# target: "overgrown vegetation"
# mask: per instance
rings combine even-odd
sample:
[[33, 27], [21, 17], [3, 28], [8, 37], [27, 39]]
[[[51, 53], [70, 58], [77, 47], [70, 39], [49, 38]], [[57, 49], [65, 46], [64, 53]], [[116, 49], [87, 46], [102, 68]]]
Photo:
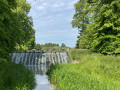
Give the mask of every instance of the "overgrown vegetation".
[[35, 81], [34, 74], [26, 68], [25, 67], [25, 66], [21, 64], [17, 64], [5, 62], [7, 60], [0, 59], [0, 90], [29, 90], [33, 89], [35, 85]]
[[110, 55], [105, 56], [101, 54], [95, 53], [91, 53], [91, 52], [87, 50], [83, 50], [79, 49], [80, 50], [72, 49], [70, 51], [70, 55], [72, 60], [76, 60], [80, 62], [78, 63], [62, 64], [56, 65], [52, 65], [50, 69], [50, 70], [46, 73], [50, 75], [50, 79], [52, 83], [53, 83], [57, 86], [57, 90], [119, 90], [120, 88], [120, 56], [108, 56]]
[[119, 41], [120, 35], [120, 18], [119, 20], [120, 15], [119, 11], [120, 9], [120, 5], [117, 3], [120, 3], [120, 0], [79, 0], [75, 5], [75, 13], [73, 17], [72, 25], [73, 27], [77, 27], [79, 30], [80, 34], [77, 41], [76, 48], [87, 49], [89, 49], [95, 52], [106, 54], [119, 54], [120, 52], [120, 39]]
[[23, 50], [26, 49], [26, 50], [31, 49], [34, 47], [35, 43], [35, 30], [32, 28], [33, 26], [32, 18], [29, 16], [28, 15], [29, 12], [31, 7], [29, 3], [28, 4], [26, 0], [0, 0], [0, 90], [29, 90], [33, 89], [35, 82], [34, 75], [27, 69], [22, 65], [19, 65], [11, 63], [11, 59], [10, 54], [14, 52], [15, 51]]

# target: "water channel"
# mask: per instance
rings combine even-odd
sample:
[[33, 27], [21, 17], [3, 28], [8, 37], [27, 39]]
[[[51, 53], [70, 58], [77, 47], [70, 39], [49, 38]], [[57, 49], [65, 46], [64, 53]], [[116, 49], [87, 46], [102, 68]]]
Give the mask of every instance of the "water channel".
[[35, 73], [36, 85], [36, 86], [34, 90], [53, 90], [50, 83], [48, 79], [48, 75], [47, 77], [46, 72], [48, 70], [49, 66], [41, 65], [27, 65], [29, 66], [25, 66], [30, 70], [33, 71], [34, 75]]
[[34, 90], [53, 90], [53, 88], [50, 83], [48, 76], [47, 77], [46, 72], [49, 68], [51, 64], [56, 64], [65, 63], [69, 62], [69, 58], [66, 52], [45, 52], [47, 53], [43, 52], [15, 52], [17, 53], [13, 53], [12, 58], [13, 62], [14, 62], [18, 64], [20, 63], [25, 65], [26, 67], [27, 68], [32, 71], [35, 75], [36, 82], [36, 86]]

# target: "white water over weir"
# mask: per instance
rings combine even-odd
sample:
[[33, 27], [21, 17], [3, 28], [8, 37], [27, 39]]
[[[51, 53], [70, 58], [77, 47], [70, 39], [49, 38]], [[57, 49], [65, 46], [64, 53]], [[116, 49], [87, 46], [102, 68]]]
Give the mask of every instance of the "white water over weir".
[[67, 52], [15, 52], [14, 54], [13, 52], [12, 58], [13, 62], [17, 63], [17, 64], [32, 65], [44, 65], [57, 64], [58, 62], [58, 64], [62, 63], [66, 63], [69, 62], [69, 58], [67, 54]]
[[34, 90], [54, 90], [51, 86], [50, 81], [49, 83], [48, 76], [47, 77], [46, 72], [51, 64], [54, 64], [67, 63], [70, 61], [68, 55], [68, 53], [66, 52], [16, 52], [12, 54], [12, 62], [14, 62], [18, 64], [24, 64], [29, 70], [33, 71], [34, 74], [35, 72], [36, 84], [37, 84]]

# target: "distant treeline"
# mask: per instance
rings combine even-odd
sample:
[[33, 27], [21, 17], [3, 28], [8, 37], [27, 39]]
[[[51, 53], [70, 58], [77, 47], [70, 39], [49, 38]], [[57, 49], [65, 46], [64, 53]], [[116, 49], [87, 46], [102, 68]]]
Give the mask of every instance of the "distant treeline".
[[60, 47], [59, 44], [51, 43], [47, 43], [43, 45], [37, 44], [36, 43], [35, 47], [36, 50], [47, 51], [65, 51], [69, 48], [67, 47], [66, 46], [63, 42]]
[[89, 49], [95, 52], [106, 54], [120, 54], [120, 12], [119, 14], [120, 8], [120, 4], [119, 6], [120, 0], [80, 0], [74, 5], [75, 9], [75, 13], [73, 17], [72, 25], [73, 27], [77, 27], [79, 31], [79, 34], [76, 46], [76, 48], [87, 49]]

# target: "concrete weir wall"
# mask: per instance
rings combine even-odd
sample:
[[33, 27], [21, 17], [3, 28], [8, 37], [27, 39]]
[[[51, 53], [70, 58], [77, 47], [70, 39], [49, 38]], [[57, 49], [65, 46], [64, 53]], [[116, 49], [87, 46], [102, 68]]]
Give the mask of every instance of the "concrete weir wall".
[[12, 54], [12, 62], [14, 62], [18, 64], [20, 63], [26, 65], [48, 65], [49, 66], [51, 64], [55, 64], [60, 63], [58, 64], [63, 63], [68, 63], [70, 61], [68, 56], [67, 52], [16, 52]]

